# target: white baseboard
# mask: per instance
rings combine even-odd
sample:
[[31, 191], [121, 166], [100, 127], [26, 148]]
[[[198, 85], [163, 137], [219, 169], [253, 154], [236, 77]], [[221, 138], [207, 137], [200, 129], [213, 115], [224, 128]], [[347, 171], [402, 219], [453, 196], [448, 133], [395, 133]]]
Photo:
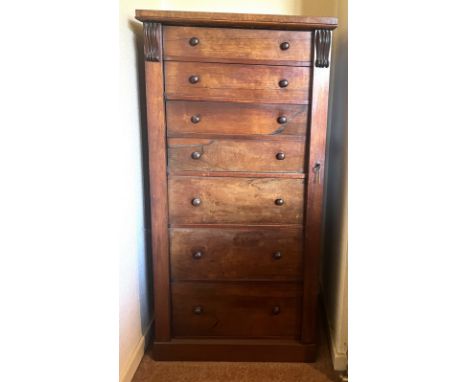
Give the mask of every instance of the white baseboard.
[[331, 357], [334, 369], [338, 371], [343, 371], [347, 370], [348, 365], [347, 352], [339, 352], [336, 347], [336, 345], [333, 340], [333, 332], [330, 324], [329, 317], [328, 313], [325, 307], [325, 313], [327, 332], [328, 330], [327, 336]]
[[343, 371], [347, 370], [348, 362], [347, 358], [347, 354], [342, 352], [338, 352], [334, 343], [331, 339], [330, 342], [330, 350], [333, 366], [335, 370], [339, 371]]
[[120, 372], [120, 377], [119, 382], [131, 382], [132, 379], [144, 355], [145, 349], [146, 338], [149, 334], [150, 329], [151, 327], [151, 323], [146, 329], [144, 333], [139, 340], [137, 345], [129, 358], [127, 364], [123, 366]]

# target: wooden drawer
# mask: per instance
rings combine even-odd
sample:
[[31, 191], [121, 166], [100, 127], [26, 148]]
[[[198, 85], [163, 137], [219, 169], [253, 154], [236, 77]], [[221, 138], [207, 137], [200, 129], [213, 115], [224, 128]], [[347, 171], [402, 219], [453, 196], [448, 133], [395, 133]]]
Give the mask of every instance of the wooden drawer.
[[278, 31], [218, 28], [183, 27], [165, 26], [163, 34], [164, 38], [164, 59], [169, 60], [176, 60], [224, 62], [264, 63], [276, 65], [296, 65], [309, 66], [311, 58], [311, 32]]
[[303, 172], [305, 159], [305, 141], [277, 141], [233, 140], [212, 139], [170, 138], [168, 142], [168, 164], [170, 172], [183, 171], [247, 171], [270, 172]]
[[[182, 62], [167, 61], [165, 65], [166, 89], [166, 98], [184, 100], [207, 100], [220, 101], [277, 103], [307, 104], [309, 100], [309, 80], [310, 68], [306, 67], [276, 66], [229, 64]], [[286, 87], [281, 87], [279, 82], [285, 80], [289, 83]]]
[[269, 280], [302, 280], [303, 228], [287, 228], [186, 228], [174, 228], [170, 229], [171, 276], [173, 280], [234, 280], [238, 279]]
[[[168, 176], [169, 224], [212, 223], [265, 224], [303, 224], [304, 179], [245, 178], [223, 177], [204, 177]], [[284, 201], [283, 205], [278, 205], [280, 200]]]
[[172, 101], [166, 101], [167, 136], [176, 136], [182, 134], [210, 134], [243, 135], [266, 135], [270, 137], [295, 136], [305, 137], [307, 129], [308, 111], [308, 105], [280, 104], [250, 104], [218, 102]]
[[301, 304], [301, 283], [245, 283], [177, 282], [172, 284], [172, 305], [173, 333], [175, 337], [196, 337], [200, 336], [219, 337], [247, 337], [251, 338], [272, 337], [285, 337], [294, 338], [298, 336], [299, 332]]

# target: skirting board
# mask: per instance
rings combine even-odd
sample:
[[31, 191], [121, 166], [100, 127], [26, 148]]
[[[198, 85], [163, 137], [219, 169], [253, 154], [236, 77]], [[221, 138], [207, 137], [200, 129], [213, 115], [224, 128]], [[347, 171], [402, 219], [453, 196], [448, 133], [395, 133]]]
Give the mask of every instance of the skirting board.
[[123, 366], [120, 372], [120, 376], [119, 381], [122, 382], [131, 382], [132, 379], [144, 355], [145, 351], [145, 344], [148, 343], [152, 323], [151, 321], [144, 333], [141, 337], [138, 343], [130, 357], [126, 365]]
[[314, 362], [316, 355], [316, 344], [303, 344], [294, 340], [276, 340], [246, 339], [242, 340], [238, 339], [173, 339], [168, 342], [154, 342], [152, 352], [154, 359], [160, 361], [196, 361], [200, 362], [207, 361], [244, 362]]
[[323, 300], [323, 292], [322, 295], [322, 306], [324, 313], [326, 329], [327, 334], [326, 334], [331, 356], [332, 361], [334, 369], [338, 371], [343, 371], [347, 370], [348, 364], [347, 354], [342, 352], [338, 351], [334, 342], [332, 338], [333, 332], [330, 324], [329, 315], [326, 308], [326, 305]]
[[330, 337], [329, 343], [331, 356], [334, 369], [338, 371], [343, 371], [347, 370], [348, 361], [347, 359], [347, 355], [346, 353], [338, 352], [334, 343]]

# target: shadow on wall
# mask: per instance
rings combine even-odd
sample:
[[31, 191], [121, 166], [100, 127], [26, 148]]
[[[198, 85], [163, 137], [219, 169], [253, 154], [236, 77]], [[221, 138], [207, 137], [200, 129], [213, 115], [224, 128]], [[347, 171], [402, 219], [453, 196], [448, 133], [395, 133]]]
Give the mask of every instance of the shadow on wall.
[[[144, 264], [140, 264], [139, 269], [139, 289], [141, 326], [143, 335], [149, 323], [152, 327], [153, 313], [153, 306], [152, 291], [153, 280], [152, 263], [151, 222], [150, 199], [149, 171], [148, 148], [147, 120], [146, 116], [145, 65], [143, 49], [143, 28], [140, 22], [133, 20], [128, 20], [129, 28], [133, 33], [134, 39], [134, 48], [136, 60], [135, 66], [137, 69], [137, 76], [140, 136], [141, 144], [141, 163], [142, 167], [143, 195], [144, 206], [145, 248]], [[153, 336], [146, 336], [147, 341]]]

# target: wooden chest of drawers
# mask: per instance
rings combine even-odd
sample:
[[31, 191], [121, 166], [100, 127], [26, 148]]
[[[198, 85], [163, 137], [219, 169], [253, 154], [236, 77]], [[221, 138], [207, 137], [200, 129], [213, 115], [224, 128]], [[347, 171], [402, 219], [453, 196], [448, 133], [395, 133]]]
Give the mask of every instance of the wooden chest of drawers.
[[152, 355], [159, 360], [295, 361], [305, 362], [314, 360], [317, 344], [317, 299], [326, 133], [331, 32], [337, 25], [336, 19], [328, 18], [138, 10], [135, 17], [144, 22], [144, 43], [149, 154], [149, 166], [154, 284], [155, 332]]

